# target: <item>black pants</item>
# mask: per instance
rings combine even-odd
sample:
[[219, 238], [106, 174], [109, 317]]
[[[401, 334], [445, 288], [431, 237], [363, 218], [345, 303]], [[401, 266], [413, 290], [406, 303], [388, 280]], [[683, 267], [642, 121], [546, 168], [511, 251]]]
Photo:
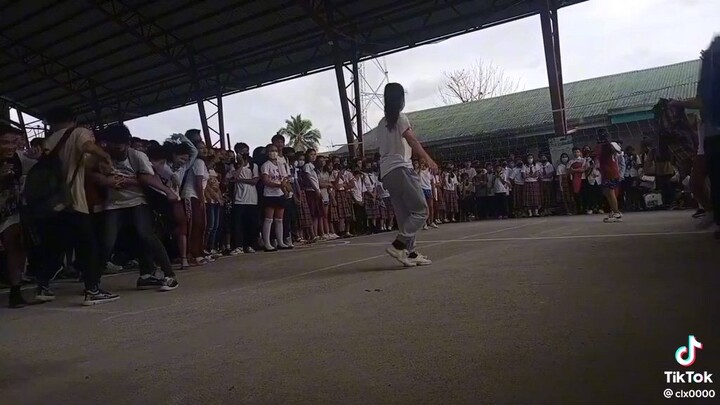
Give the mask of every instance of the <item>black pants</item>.
[[248, 248], [254, 246], [258, 238], [259, 230], [258, 220], [260, 213], [257, 205], [245, 205], [235, 204], [232, 208], [232, 222], [233, 226], [232, 239], [232, 244], [233, 248]]
[[354, 202], [352, 207], [355, 217], [355, 221], [353, 224], [353, 233], [356, 235], [364, 234], [367, 230], [367, 216], [366, 211], [362, 203]]
[[484, 219], [488, 218], [491, 214], [493, 210], [491, 206], [492, 204], [492, 197], [486, 196], [476, 196], [476, 210], [478, 214], [478, 219]]
[[494, 212], [497, 217], [509, 217], [509, 206], [508, 197], [507, 193], [503, 193], [497, 194], [497, 192], [494, 196]]
[[105, 211], [103, 216], [104, 226], [103, 236], [104, 246], [103, 260], [108, 261], [109, 260], [122, 226], [130, 226], [137, 236], [137, 240], [141, 249], [141, 254], [144, 255], [144, 264], [151, 263], [157, 263], [160, 267], [166, 277], [175, 277], [168, 254], [162, 242], [155, 232], [154, 225], [154, 218], [151, 209], [146, 205], [141, 205], [129, 208], [117, 209]]
[[715, 136], [713, 137], [706, 137], [704, 142], [705, 148], [705, 153], [706, 165], [711, 185], [710, 196], [713, 208], [714, 219], [717, 225], [720, 225], [720, 136]]
[[64, 254], [70, 249], [74, 249], [79, 269], [82, 273], [86, 289], [92, 290], [98, 287], [102, 273], [103, 266], [101, 264], [98, 239], [96, 237], [90, 215], [76, 212], [65, 212], [59, 214], [55, 217], [35, 222], [32, 229], [36, 234], [38, 243], [31, 251], [39, 270], [36, 275], [39, 286], [48, 287], [50, 280], [56, 271], [60, 268]]

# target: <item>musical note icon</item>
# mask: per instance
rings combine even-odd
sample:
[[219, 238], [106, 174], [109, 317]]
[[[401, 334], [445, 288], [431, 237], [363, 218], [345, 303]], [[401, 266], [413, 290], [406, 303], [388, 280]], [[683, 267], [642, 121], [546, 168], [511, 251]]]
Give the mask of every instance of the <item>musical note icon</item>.
[[677, 362], [681, 365], [685, 367], [689, 367], [695, 362], [696, 358], [696, 349], [700, 350], [703, 349], [702, 343], [697, 340], [694, 335], [688, 335], [688, 346], [682, 346], [678, 348], [675, 354], [675, 358]]

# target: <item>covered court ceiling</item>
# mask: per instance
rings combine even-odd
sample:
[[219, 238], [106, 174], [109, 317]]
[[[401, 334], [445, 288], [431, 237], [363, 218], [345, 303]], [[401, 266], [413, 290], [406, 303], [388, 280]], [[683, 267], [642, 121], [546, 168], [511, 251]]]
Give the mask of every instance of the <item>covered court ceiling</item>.
[[[112, 0], [101, 1], [79, 0], [0, 1], [0, 96], [24, 112], [37, 116], [48, 108], [60, 104], [75, 106], [84, 121], [103, 122], [140, 117], [186, 105], [199, 99], [234, 93], [332, 68], [338, 60], [350, 62], [358, 52], [362, 60], [536, 14], [539, 10], [534, 0], [419, 0], [407, 1], [371, 0], [235, 0], [186, 0], [164, 1]], [[560, 7], [582, 2], [586, 0], [557, 0]], [[526, 35], [542, 35], [539, 29]]]

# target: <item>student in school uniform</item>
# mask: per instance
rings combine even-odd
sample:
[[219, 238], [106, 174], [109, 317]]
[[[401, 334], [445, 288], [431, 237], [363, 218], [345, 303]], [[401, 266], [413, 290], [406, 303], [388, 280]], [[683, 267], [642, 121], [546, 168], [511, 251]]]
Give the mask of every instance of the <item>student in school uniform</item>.
[[523, 163], [522, 159], [516, 159], [514, 162], [514, 166], [511, 173], [511, 183], [513, 190], [512, 196], [513, 200], [513, 216], [517, 218], [525, 216], [524, 193], [524, 186], [525, 184], [523, 176]]
[[551, 215], [551, 209], [555, 207], [556, 199], [554, 184], [555, 170], [551, 162], [548, 161], [547, 155], [540, 155], [540, 162], [539, 164], [541, 173], [540, 177], [542, 198], [541, 206], [544, 215]]
[[338, 164], [333, 172], [333, 177], [335, 193], [335, 198], [338, 215], [337, 225], [337, 229], [341, 237], [351, 237], [350, 226], [353, 220], [352, 198], [351, 192], [354, 184], [352, 173], [348, 171], [346, 167]]
[[428, 206], [429, 215], [425, 225], [422, 229], [427, 230], [429, 226], [437, 229], [434, 213], [435, 209], [435, 204], [433, 192], [433, 175], [427, 167], [424, 161], [420, 161], [419, 172], [420, 183]]
[[330, 207], [331, 197], [330, 197], [332, 185], [328, 159], [322, 156], [318, 156], [316, 160], [317, 164], [319, 184], [323, 207], [324, 215], [320, 221], [323, 232], [322, 238], [329, 240], [334, 240], [338, 238], [335, 232], [332, 224], [333, 220], [331, 216]]
[[434, 224], [439, 225], [446, 221], [446, 206], [444, 196], [444, 191], [442, 187], [442, 181], [441, 176], [439, 172], [435, 172], [432, 176], [432, 181], [433, 203], [434, 205], [433, 216], [435, 219]]
[[556, 171], [557, 187], [562, 207], [566, 215], [573, 215], [574, 207], [570, 177], [570, 171], [569, 167], [570, 161], [568, 153], [562, 153], [560, 157], [560, 161], [557, 166]]
[[459, 213], [459, 207], [457, 190], [457, 186], [459, 182], [456, 174], [454, 170], [454, 165], [451, 163], [447, 165], [447, 169], [444, 174], [443, 181], [443, 188], [445, 192], [446, 213], [449, 221], [451, 222], [455, 222]]
[[487, 181], [485, 185], [487, 198], [486, 203], [486, 213], [488, 218], [495, 218], [497, 215], [496, 210], [494, 181], [496, 174], [493, 164], [488, 162], [486, 165], [486, 175]]
[[377, 185], [377, 194], [381, 203], [381, 212], [382, 220], [381, 231], [390, 231], [393, 229], [394, 217], [394, 213], [391, 200], [389, 191], [385, 188], [381, 180], [378, 180]]
[[243, 253], [255, 253], [254, 246], [257, 240], [257, 236], [260, 232], [258, 221], [260, 214], [257, 185], [260, 180], [260, 168], [249, 155], [249, 149], [241, 146], [237, 158], [237, 162], [228, 174], [227, 178], [232, 187], [232, 223], [233, 227], [231, 241], [232, 249], [230, 253], [234, 256]]
[[353, 232], [356, 235], [360, 235], [367, 232], [367, 216], [364, 203], [364, 196], [367, 191], [362, 173], [359, 167], [355, 167], [352, 172], [353, 176], [352, 182], [354, 186], [351, 191], [351, 195], [353, 200], [353, 216], [354, 220], [353, 223], [354, 227]]
[[[267, 158], [269, 159], [261, 166], [261, 173], [263, 185], [263, 202], [264, 220], [262, 229], [262, 233], [264, 246], [266, 252], [274, 252], [278, 249], [290, 249], [291, 247], [284, 242], [283, 235], [283, 222], [287, 196], [291, 187], [286, 172], [281, 168], [281, 164], [278, 159], [278, 149], [274, 144], [269, 144], [266, 148]], [[277, 248], [271, 244], [271, 237], [270, 233], [274, 226]]]
[[541, 174], [541, 170], [539, 164], [535, 162], [532, 154], [527, 156], [526, 163], [523, 168], [522, 174], [524, 182], [524, 205], [530, 217], [539, 216], [539, 210], [541, 206], [541, 186], [539, 182]]
[[374, 233], [380, 231], [380, 218], [381, 220], [380, 206], [376, 192], [376, 186], [378, 179], [372, 167], [372, 163], [368, 161], [364, 165], [363, 177], [364, 185], [366, 190], [363, 194], [363, 200], [368, 223], [369, 231]]
[[494, 198], [495, 213], [498, 219], [507, 219], [509, 215], [508, 198], [508, 193], [510, 185], [505, 172], [502, 166], [499, 163], [495, 168], [495, 174], [493, 177], [493, 183], [492, 185]]
[[588, 166], [587, 161], [583, 155], [582, 150], [576, 147], [573, 151], [574, 158], [569, 163], [570, 180], [573, 197], [576, 207], [576, 213], [585, 213], [589, 206], [589, 202], [586, 189], [589, 185], [587, 179], [587, 174]]
[[304, 197], [308, 207], [311, 221], [311, 225], [309, 229], [309, 238], [313, 241], [319, 240], [321, 236], [328, 235], [321, 224], [325, 216], [320, 180], [316, 166], [317, 152], [313, 149], [309, 149], [305, 152], [304, 161], [298, 163], [298, 169], [302, 171], [300, 175], [303, 180], [300, 183], [303, 190]]

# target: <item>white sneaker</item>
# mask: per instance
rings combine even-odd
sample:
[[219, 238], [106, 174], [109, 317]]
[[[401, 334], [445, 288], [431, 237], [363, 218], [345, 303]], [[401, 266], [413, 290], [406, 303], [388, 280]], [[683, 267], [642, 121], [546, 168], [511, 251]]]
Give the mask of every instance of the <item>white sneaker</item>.
[[241, 248], [237, 248], [230, 251], [230, 256], [236, 256], [244, 253], [243, 249]]
[[106, 273], [109, 274], [114, 274], [119, 272], [123, 270], [124, 268], [111, 262], [107, 262], [106, 265]]
[[286, 247], [293, 248], [294, 246], [293, 242], [292, 244], [292, 239], [291, 237], [287, 237], [284, 242], [284, 246], [281, 245], [280, 247]]
[[699, 230], [704, 230], [710, 228], [715, 222], [714, 216], [712, 212], [706, 212], [706, 213], [703, 217], [702, 216], [695, 227]]
[[437, 224], [433, 222], [433, 223], [430, 224], [431, 229], [432, 228], [437, 229], [439, 228]]
[[621, 213], [611, 213], [608, 217], [604, 219], [604, 222], [607, 223], [613, 223], [622, 222], [622, 219], [623, 217]]
[[385, 250], [392, 257], [405, 266], [408, 267], [416, 266], [417, 265], [409, 261], [408, 254], [407, 250], [402, 249], [398, 249], [393, 246], [391, 246]]
[[427, 224], [424, 224], [422, 230], [428, 230], [429, 228]]
[[417, 252], [413, 252], [408, 255], [407, 261], [413, 265], [418, 266], [424, 266], [432, 264], [432, 261], [427, 258], [426, 256], [422, 255]]

